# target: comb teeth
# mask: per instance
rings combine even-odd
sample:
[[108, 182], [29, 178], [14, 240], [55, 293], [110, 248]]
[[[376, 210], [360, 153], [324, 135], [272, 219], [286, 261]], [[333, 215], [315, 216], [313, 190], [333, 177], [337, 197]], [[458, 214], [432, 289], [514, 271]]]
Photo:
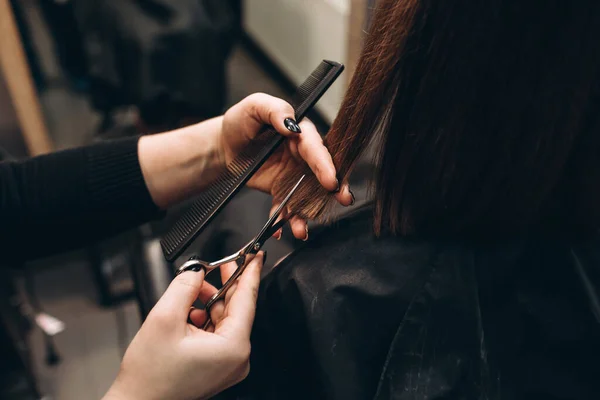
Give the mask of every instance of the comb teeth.
[[[161, 240], [161, 245], [166, 259], [171, 262], [180, 256], [220, 211], [245, 184], [285, 139], [272, 128], [266, 126], [259, 135], [227, 166], [227, 170], [201, 195]], [[296, 120], [299, 122], [329, 88], [344, 69], [343, 65], [330, 61], [323, 61], [298, 89], [291, 102], [296, 112]]]
[[323, 81], [323, 79], [332, 68], [330, 64], [326, 62], [322, 62], [311, 74], [305, 81], [297, 90], [292, 99], [291, 103], [293, 107], [297, 110], [314, 89]]

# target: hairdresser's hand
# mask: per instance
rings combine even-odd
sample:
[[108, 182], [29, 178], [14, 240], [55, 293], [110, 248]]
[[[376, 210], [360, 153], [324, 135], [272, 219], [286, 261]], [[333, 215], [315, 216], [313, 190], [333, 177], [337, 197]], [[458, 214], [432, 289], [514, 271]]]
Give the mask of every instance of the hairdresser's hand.
[[[221, 138], [223, 155], [225, 162], [229, 163], [260, 130], [263, 125], [271, 125], [281, 134], [288, 138], [284, 145], [272, 156], [268, 160], [249, 182], [247, 186], [272, 194], [273, 183], [285, 176], [287, 170], [300, 163], [306, 163], [315, 174], [317, 178], [324, 188], [332, 192], [339, 191], [336, 196], [341, 205], [349, 206], [354, 200], [348, 186], [340, 187], [336, 175], [336, 171], [331, 157], [314, 125], [305, 118], [298, 126], [293, 119], [294, 111], [291, 105], [280, 99], [264, 94], [253, 94], [232, 107], [226, 113], [223, 118]], [[293, 217], [290, 221], [295, 238], [304, 239], [308, 236], [306, 221]], [[278, 204], [275, 199], [274, 208]]]
[[[192, 305], [198, 297], [204, 304], [217, 290], [204, 280], [204, 272], [186, 272], [175, 278], [165, 293], [151, 312], [125, 354], [118, 377], [104, 400], [126, 400], [145, 399], [176, 400], [208, 398], [243, 380], [249, 372], [250, 336], [254, 316], [261, 269], [263, 262], [263, 253], [259, 253], [246, 269], [235, 285], [228, 291], [225, 301], [219, 301], [211, 308], [211, 317], [214, 322], [208, 332], [195, 327], [202, 326], [206, 320], [206, 312], [195, 308], [190, 312]], [[188, 316], [196, 326], [188, 324]], [[232, 266], [227, 271], [232, 271], [236, 268]]]

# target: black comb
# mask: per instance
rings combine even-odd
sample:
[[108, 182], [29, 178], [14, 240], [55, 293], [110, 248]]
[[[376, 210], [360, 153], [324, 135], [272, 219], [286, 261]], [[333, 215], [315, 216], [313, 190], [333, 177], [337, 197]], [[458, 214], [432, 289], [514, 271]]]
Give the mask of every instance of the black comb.
[[[273, 153], [285, 139], [273, 127], [265, 126], [259, 135], [228, 165], [226, 170], [192, 205], [161, 240], [161, 244], [166, 260], [172, 262], [183, 253], [213, 219]], [[339, 76], [344, 69], [344, 65], [331, 61], [324, 60], [298, 89], [290, 102], [294, 108], [296, 121], [300, 122]]]

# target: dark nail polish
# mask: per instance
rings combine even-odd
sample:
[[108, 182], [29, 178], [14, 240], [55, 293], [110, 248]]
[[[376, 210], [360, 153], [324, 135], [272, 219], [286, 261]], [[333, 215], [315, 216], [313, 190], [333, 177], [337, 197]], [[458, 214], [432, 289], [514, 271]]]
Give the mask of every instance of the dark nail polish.
[[264, 251], [263, 254], [263, 265], [265, 265], [267, 261], [267, 251]]
[[341, 189], [340, 186], [339, 181], [336, 177], [336, 188], [333, 193], [339, 193]]
[[292, 132], [297, 134], [301, 133], [301, 130], [299, 126], [295, 120], [291, 118], [287, 118], [284, 120], [284, 124], [287, 129]]
[[356, 200], [355, 197], [354, 193], [349, 189], [350, 195], [351, 193], [352, 200], [350, 204], [350, 206], [353, 206], [354, 205]]

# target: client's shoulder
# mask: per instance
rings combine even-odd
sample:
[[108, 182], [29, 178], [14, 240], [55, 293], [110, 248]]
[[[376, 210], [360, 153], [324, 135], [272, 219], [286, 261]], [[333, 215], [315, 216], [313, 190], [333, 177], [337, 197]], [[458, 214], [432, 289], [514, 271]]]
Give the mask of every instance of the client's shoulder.
[[297, 280], [321, 281], [325, 279], [332, 284], [354, 280], [364, 284], [366, 280], [381, 280], [393, 284], [397, 279], [401, 280], [424, 271], [430, 267], [432, 258], [440, 251], [439, 245], [430, 241], [416, 240], [388, 235], [375, 236], [373, 232], [373, 213], [371, 207], [365, 206], [352, 212], [327, 225], [312, 229], [309, 240], [278, 263], [275, 269], [280, 276]]

